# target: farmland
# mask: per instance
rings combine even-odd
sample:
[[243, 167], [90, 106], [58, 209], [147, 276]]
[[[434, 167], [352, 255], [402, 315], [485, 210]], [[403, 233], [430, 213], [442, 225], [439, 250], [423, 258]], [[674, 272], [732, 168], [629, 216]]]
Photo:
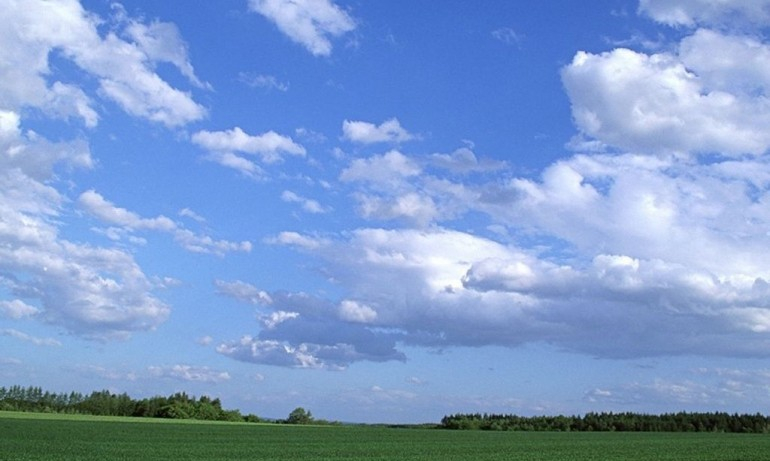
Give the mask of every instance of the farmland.
[[703, 433], [614, 433], [448, 431], [431, 429], [401, 429], [367, 426], [295, 426], [159, 420], [136, 418], [115, 418], [0, 412], [0, 457], [4, 460], [93, 460], [116, 459], [213, 460], [255, 459], [266, 460], [443, 460], [522, 460], [527, 461], [550, 460], [725, 460], [770, 460], [770, 439], [767, 435]]

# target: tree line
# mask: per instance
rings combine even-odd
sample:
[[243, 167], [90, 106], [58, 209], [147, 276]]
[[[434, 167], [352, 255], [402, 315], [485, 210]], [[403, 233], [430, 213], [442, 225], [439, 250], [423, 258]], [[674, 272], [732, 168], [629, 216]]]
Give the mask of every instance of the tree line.
[[24, 387], [16, 385], [8, 387], [0, 387], [0, 411], [14, 411], [82, 414], [102, 416], [126, 416], [160, 418], [258, 422], [262, 420], [254, 414], [242, 415], [239, 410], [227, 410], [223, 408], [220, 399], [203, 396], [196, 398], [183, 392], [176, 393], [167, 397], [157, 396], [139, 400], [133, 399], [125, 393], [115, 394], [107, 390], [95, 391], [87, 395], [78, 392], [60, 393], [49, 392], [34, 386]]
[[542, 416], [526, 417], [508, 414], [458, 414], [445, 416], [438, 427], [446, 429], [472, 430], [529, 431], [615, 431], [638, 432], [721, 432], [744, 433], [770, 433], [770, 417], [759, 414], [731, 414], [723, 412], [705, 413], [697, 413], [681, 412], [656, 415], [627, 412], [623, 413], [614, 413], [610, 412], [596, 413], [591, 412], [581, 416]]

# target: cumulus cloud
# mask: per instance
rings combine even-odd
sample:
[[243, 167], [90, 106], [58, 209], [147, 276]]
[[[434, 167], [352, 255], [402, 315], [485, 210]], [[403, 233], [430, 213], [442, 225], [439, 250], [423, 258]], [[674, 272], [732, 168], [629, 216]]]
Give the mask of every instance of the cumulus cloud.
[[268, 293], [250, 284], [238, 280], [231, 282], [220, 280], [215, 280], [214, 283], [218, 293], [222, 295], [234, 298], [241, 301], [256, 305], [261, 304], [271, 304], [272, 300]]
[[[421, 227], [425, 227], [440, 220], [453, 217], [467, 209], [467, 204], [472, 202], [475, 193], [461, 183], [455, 183], [443, 178], [426, 173], [420, 161], [395, 150], [391, 150], [385, 154], [352, 160], [349, 166], [340, 173], [339, 179], [344, 183], [358, 186], [352, 195], [359, 203], [358, 209], [361, 216], [368, 219], [383, 220], [398, 220]], [[464, 170], [451, 158], [433, 156], [427, 161], [449, 169]]]
[[435, 167], [447, 170], [454, 173], [461, 174], [466, 174], [476, 172], [488, 172], [501, 170], [506, 167], [505, 162], [491, 160], [487, 159], [479, 160], [473, 151], [467, 147], [462, 147], [448, 154], [440, 153], [435, 153], [429, 156], [428, 163]]
[[89, 127], [95, 126], [99, 119], [91, 97], [80, 88], [54, 80], [49, 84], [49, 56], [55, 51], [97, 79], [99, 96], [115, 103], [130, 114], [173, 127], [202, 119], [206, 114], [206, 109], [194, 101], [189, 94], [171, 86], [154, 71], [154, 63], [161, 61], [171, 62], [194, 83], [200, 85], [187, 58], [186, 51], [173, 25], [157, 22], [147, 25], [131, 20], [124, 32], [129, 42], [112, 31], [103, 36], [97, 31], [101, 19], [85, 11], [78, 1], [61, 2], [54, 5], [47, 2], [36, 0], [27, 2], [4, 1], [5, 22], [15, 25], [0, 32], [0, 78], [3, 82], [3, 98], [5, 109], [16, 111], [26, 107], [38, 108], [50, 115], [63, 118], [78, 117]]
[[9, 174], [14, 174], [12, 170], [34, 182], [44, 181], [52, 178], [55, 166], [67, 170], [92, 168], [94, 164], [89, 148], [86, 142], [82, 140], [51, 142], [31, 131], [24, 132], [21, 128], [21, 118], [17, 112], [0, 109], [0, 148], [2, 152], [0, 159], [0, 165]]
[[339, 306], [339, 314], [341, 319], [353, 322], [362, 323], [371, 323], [377, 319], [377, 312], [369, 306], [360, 303], [353, 300], [343, 300]]
[[377, 155], [367, 159], [354, 159], [348, 168], [344, 169], [340, 175], [341, 181], [364, 181], [377, 184], [394, 185], [403, 178], [418, 175], [421, 170], [419, 166], [408, 157], [396, 150], [392, 150], [384, 154]]
[[193, 134], [191, 141], [209, 152], [209, 159], [223, 166], [237, 170], [247, 176], [257, 178], [263, 174], [263, 170], [252, 161], [239, 154], [257, 155], [262, 162], [269, 164], [280, 162], [285, 155], [302, 156], [306, 154], [305, 148], [295, 142], [289, 137], [271, 131], [255, 136], [247, 134], [239, 126], [230, 130], [222, 131], [209, 131], [203, 130]]
[[[655, 154], [672, 153], [718, 153], [731, 156], [748, 154], [761, 155], [770, 148], [770, 136], [764, 128], [770, 121], [770, 107], [763, 98], [752, 98], [749, 93], [726, 79], [708, 78], [719, 69], [713, 69], [714, 60], [710, 63], [696, 57], [694, 47], [706, 53], [713, 53], [713, 48], [704, 48], [705, 42], [718, 40], [716, 33], [703, 33], [682, 44], [686, 47], [683, 55], [664, 53], [648, 55], [627, 49], [619, 49], [599, 54], [579, 52], [568, 66], [563, 69], [562, 78], [571, 101], [574, 119], [581, 132], [605, 144], [625, 150]], [[731, 45], [748, 53], [752, 43], [721, 37], [720, 45], [725, 48]], [[704, 66], [692, 67], [688, 61], [696, 61]]]
[[[20, 130], [18, 114], [6, 110], [0, 118], [0, 244], [0, 282], [15, 298], [36, 301], [38, 311], [35, 317], [86, 337], [101, 338], [124, 338], [134, 332], [153, 329], [167, 318], [170, 309], [152, 294], [154, 284], [141, 270], [129, 253], [120, 250], [80, 244], [61, 238], [57, 221], [66, 200], [49, 182], [55, 168], [89, 168], [92, 164], [90, 153], [84, 143], [78, 141], [54, 143]], [[129, 213], [119, 211], [112, 218], [135, 225], [148, 225]], [[15, 315], [32, 311], [11, 300], [3, 310]]]
[[[368, 306], [349, 301], [336, 307], [327, 301], [300, 293], [275, 292], [270, 294], [271, 304], [259, 303], [264, 308], [270, 308], [269, 312], [258, 316], [262, 328], [257, 336], [247, 334], [238, 339], [220, 343], [216, 349], [220, 354], [245, 362], [302, 368], [342, 369], [357, 361], [373, 361], [404, 360], [405, 356], [395, 348], [398, 334], [368, 328], [377, 316]], [[239, 297], [244, 301], [254, 304], [249, 298]]]
[[381, 142], [398, 143], [408, 141], [414, 139], [414, 136], [402, 127], [397, 118], [392, 118], [378, 125], [369, 122], [344, 120], [342, 128], [343, 130], [343, 138], [350, 141], [364, 144], [383, 143]]
[[[366, 219], [396, 221], [380, 228], [373, 225], [337, 234], [284, 231], [265, 241], [294, 248], [312, 257], [339, 294], [338, 299], [322, 299], [302, 293], [265, 293], [243, 282], [231, 282], [231, 296], [257, 306], [258, 332], [219, 344], [219, 353], [243, 361], [297, 367], [336, 368], [361, 360], [400, 360], [399, 343], [432, 347], [497, 345], [512, 347], [530, 342], [545, 342], [556, 347], [602, 357], [623, 358], [683, 354], [766, 357], [770, 340], [770, 265], [765, 259], [770, 223], [770, 165], [768, 161], [770, 110], [767, 101], [770, 52], [761, 36], [727, 28], [697, 29], [749, 11], [748, 3], [735, 2], [731, 13], [718, 2], [642, 2], [641, 10], [663, 22], [688, 26], [681, 41], [652, 54], [621, 47], [604, 53], [579, 52], [561, 72], [581, 142], [593, 150], [559, 159], [533, 175], [517, 177], [501, 163], [481, 161], [470, 147], [419, 157], [395, 150], [349, 161], [337, 177]], [[414, 137], [394, 118], [381, 124], [344, 120], [342, 139], [363, 144], [404, 142]], [[497, 241], [475, 229], [451, 230], [467, 212], [486, 217]], [[635, 386], [635, 390], [667, 392], [685, 402], [690, 391], [669, 383]], [[622, 396], [619, 389], [595, 389], [589, 397], [598, 400]], [[287, 190], [281, 199], [304, 204], [302, 196]], [[694, 5], [712, 5], [712, 13], [697, 13]], [[674, 4], [682, 14], [680, 19], [662, 19], [674, 16]]]
[[[770, 342], [767, 336], [770, 305], [765, 301], [769, 286], [759, 273], [729, 272], [723, 264], [721, 272], [694, 264], [695, 256], [686, 263], [679, 260], [643, 259], [621, 254], [597, 253], [588, 264], [558, 264], [528, 250], [457, 231], [434, 229], [429, 231], [407, 230], [360, 229], [346, 239], [310, 250], [323, 260], [324, 271], [346, 289], [350, 298], [340, 303], [335, 312], [322, 313], [328, 322], [335, 315], [344, 320], [402, 331], [402, 341], [425, 345], [497, 345], [512, 346], [535, 340], [546, 340], [558, 346], [605, 357], [630, 357], [688, 353], [716, 355], [761, 355]], [[292, 321], [280, 324], [290, 330]]]
[[329, 0], [250, 0], [249, 5], [250, 10], [260, 14], [276, 24], [280, 31], [287, 35], [291, 40], [302, 45], [312, 54], [318, 56], [330, 56], [333, 47], [330, 39], [337, 38], [356, 29], [356, 24], [353, 18], [341, 8]]

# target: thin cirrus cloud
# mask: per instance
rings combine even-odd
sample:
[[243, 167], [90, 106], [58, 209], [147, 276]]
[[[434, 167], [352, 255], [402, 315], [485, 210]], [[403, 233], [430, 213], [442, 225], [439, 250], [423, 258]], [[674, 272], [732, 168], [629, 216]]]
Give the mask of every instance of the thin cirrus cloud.
[[281, 81], [276, 77], [272, 75], [259, 74], [247, 72], [241, 72], [239, 75], [239, 80], [248, 86], [254, 88], [262, 88], [266, 90], [276, 90], [282, 92], [288, 91], [290, 86], [289, 83]]
[[210, 383], [219, 383], [231, 380], [231, 375], [226, 371], [218, 371], [205, 366], [196, 366], [184, 364], [179, 364], [171, 366], [151, 366], [147, 368], [150, 375], [159, 378], [165, 378], [183, 381]]

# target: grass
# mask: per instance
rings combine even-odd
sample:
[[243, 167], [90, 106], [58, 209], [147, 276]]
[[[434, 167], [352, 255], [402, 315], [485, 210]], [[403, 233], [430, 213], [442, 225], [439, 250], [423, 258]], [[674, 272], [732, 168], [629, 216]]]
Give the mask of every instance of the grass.
[[0, 412], [0, 460], [139, 460], [143, 459], [186, 460], [400, 460], [412, 461], [507, 460], [537, 461], [546, 460], [580, 461], [597, 460], [755, 461], [770, 460], [770, 436], [733, 434], [629, 433], [562, 433], [453, 431], [430, 429], [399, 429], [358, 426], [327, 427], [319, 426], [291, 426], [177, 421], [130, 418], [112, 418]]

